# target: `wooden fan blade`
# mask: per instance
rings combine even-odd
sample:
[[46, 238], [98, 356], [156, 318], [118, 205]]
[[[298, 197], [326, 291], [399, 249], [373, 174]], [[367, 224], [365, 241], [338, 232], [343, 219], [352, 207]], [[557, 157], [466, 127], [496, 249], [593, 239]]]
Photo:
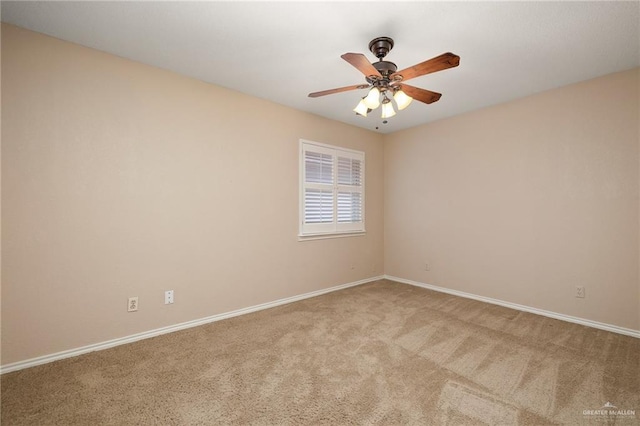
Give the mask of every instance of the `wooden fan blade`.
[[314, 98], [332, 94], [337, 93], [353, 90], [360, 89], [364, 89], [369, 87], [369, 85], [362, 84], [360, 85], [355, 85], [332, 89], [318, 92], [314, 92], [309, 94], [308, 97]]
[[433, 103], [439, 100], [442, 95], [438, 93], [408, 85], [403, 84], [399, 87], [409, 96], [415, 99], [424, 103], [429, 104]]
[[401, 81], [405, 81], [417, 77], [439, 71], [458, 66], [460, 61], [460, 57], [452, 53], [448, 52], [441, 55], [397, 72], [393, 73], [390, 77], [392, 79], [397, 76], [402, 76]]
[[382, 78], [382, 76], [380, 73], [363, 54], [355, 53], [346, 53], [342, 55], [341, 54], [341, 58], [348, 62], [362, 73], [367, 77], [372, 76], [376, 76]]

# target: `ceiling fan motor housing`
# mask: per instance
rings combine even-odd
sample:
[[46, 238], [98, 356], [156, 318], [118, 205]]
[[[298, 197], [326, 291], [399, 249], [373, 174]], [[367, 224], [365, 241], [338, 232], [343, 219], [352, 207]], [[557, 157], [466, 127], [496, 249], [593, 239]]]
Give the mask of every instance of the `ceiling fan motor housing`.
[[366, 77], [366, 80], [371, 84], [380, 88], [384, 87], [387, 88], [390, 82], [389, 76], [397, 71], [397, 66], [393, 62], [385, 61], [381, 60], [372, 64], [380, 73], [383, 77], [376, 76]]
[[387, 61], [380, 61], [372, 64], [383, 76], [387, 76], [397, 71], [397, 67], [395, 63]]

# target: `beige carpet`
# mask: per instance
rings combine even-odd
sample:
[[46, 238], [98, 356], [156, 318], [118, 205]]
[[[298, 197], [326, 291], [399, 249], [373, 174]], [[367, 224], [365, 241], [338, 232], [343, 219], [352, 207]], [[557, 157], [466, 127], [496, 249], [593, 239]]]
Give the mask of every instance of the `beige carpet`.
[[[254, 424], [263, 425], [372, 424], [533, 425], [560, 424], [638, 424], [640, 419], [640, 340], [388, 281], [379, 281], [264, 311], [1, 376], [2, 401], [1, 412], [2, 425], [47, 425]], [[585, 415], [583, 410], [598, 410], [608, 401], [620, 410], [636, 410], [636, 416], [608, 416]]]

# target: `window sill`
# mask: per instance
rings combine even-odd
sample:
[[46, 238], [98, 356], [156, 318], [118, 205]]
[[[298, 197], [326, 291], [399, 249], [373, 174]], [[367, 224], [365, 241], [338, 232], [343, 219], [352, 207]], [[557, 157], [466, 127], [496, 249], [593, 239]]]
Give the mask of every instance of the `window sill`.
[[317, 240], [338, 238], [353, 237], [357, 237], [366, 235], [366, 231], [354, 231], [352, 232], [335, 233], [325, 234], [320, 234], [298, 235], [298, 241], [303, 242], [301, 241], [306, 241]]

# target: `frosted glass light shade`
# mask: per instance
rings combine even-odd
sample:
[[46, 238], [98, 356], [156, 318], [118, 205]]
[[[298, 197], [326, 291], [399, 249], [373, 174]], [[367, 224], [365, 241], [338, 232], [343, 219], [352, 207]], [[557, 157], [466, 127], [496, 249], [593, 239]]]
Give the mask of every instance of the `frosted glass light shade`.
[[384, 118], [389, 118], [395, 115], [396, 115], [396, 113], [391, 102], [389, 101], [387, 102], [382, 104], [382, 113], [381, 118], [386, 119]]
[[413, 98], [405, 94], [402, 90], [398, 90], [394, 95], [393, 97], [397, 104], [398, 110], [402, 110], [406, 108], [410, 104], [413, 99]]
[[367, 106], [364, 101], [364, 99], [361, 99], [361, 100], [357, 106], [353, 109], [354, 112], [365, 117], [367, 116], [368, 110]]
[[373, 88], [372, 88], [368, 94], [364, 99], [364, 104], [365, 104], [367, 108], [372, 109], [372, 110], [376, 108], [380, 105], [380, 102], [379, 98], [380, 94], [379, 90], [375, 87]]

